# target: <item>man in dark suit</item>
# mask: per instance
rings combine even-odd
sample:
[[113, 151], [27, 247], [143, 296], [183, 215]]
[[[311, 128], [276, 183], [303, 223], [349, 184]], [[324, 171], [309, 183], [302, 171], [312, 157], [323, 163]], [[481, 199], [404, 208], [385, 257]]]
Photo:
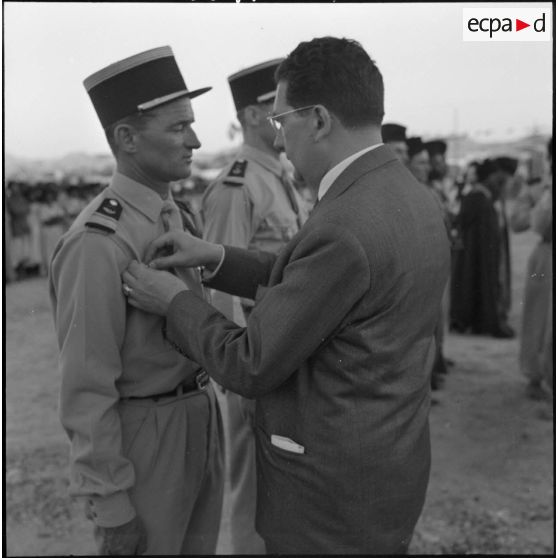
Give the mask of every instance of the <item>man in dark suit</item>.
[[423, 505], [430, 471], [429, 409], [430, 405], [429, 373], [434, 355], [434, 331], [449, 270], [449, 246], [441, 215], [432, 196], [417, 182], [389, 148], [380, 143], [383, 112], [383, 78], [374, 62], [356, 41], [327, 37], [301, 43], [276, 70], [278, 85], [272, 120], [277, 129], [277, 141], [307, 184], [317, 192], [318, 202], [305, 225], [278, 255], [220, 246], [182, 234], [166, 234], [152, 244], [148, 257], [163, 247], [174, 247], [174, 255], [154, 258], [150, 267], [203, 266], [208, 286], [256, 300], [245, 327], [238, 327], [170, 275], [135, 262], [122, 274], [131, 305], [166, 316], [166, 338], [180, 351], [199, 362], [223, 386], [256, 400], [256, 434], [258, 477], [257, 527], [270, 553], [405, 553]]

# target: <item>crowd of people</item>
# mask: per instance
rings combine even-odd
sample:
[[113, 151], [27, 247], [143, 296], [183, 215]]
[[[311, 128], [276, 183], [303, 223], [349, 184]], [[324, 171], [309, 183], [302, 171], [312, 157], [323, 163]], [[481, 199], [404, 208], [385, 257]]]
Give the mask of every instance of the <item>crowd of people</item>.
[[82, 210], [105, 186], [100, 183], [90, 183], [78, 185], [69, 185], [52, 182], [41, 182], [31, 183], [20, 181], [9, 181], [6, 186], [5, 195], [4, 275], [8, 282], [34, 276], [47, 276], [50, 257], [59, 238], [69, 227]]
[[[190, 176], [193, 151], [201, 146], [194, 129], [193, 99], [212, 88], [188, 89], [170, 47], [159, 47], [111, 64], [83, 81], [117, 163], [110, 183], [81, 211], [52, 210], [55, 198], [47, 194], [41, 226], [58, 226], [56, 248], [49, 243], [40, 262], [49, 262], [49, 288], [60, 354], [60, 419], [72, 444], [70, 493], [84, 499], [100, 554], [214, 554], [219, 536], [223, 498], [229, 498], [233, 553], [316, 554], [405, 554], [424, 503], [430, 468], [429, 408], [431, 388], [438, 389], [450, 363], [444, 354], [444, 336], [448, 329], [510, 339], [515, 334], [506, 321], [510, 303], [509, 248], [505, 188], [515, 164], [511, 158], [489, 159], [469, 165], [462, 177], [449, 176], [445, 141], [407, 138], [404, 125], [383, 122], [384, 82], [376, 64], [357, 41], [326, 36], [301, 43], [285, 58], [268, 61], [229, 75], [228, 80], [244, 139], [237, 157], [204, 192], [200, 214], [172, 196], [171, 184]], [[517, 230], [531, 226], [549, 240], [549, 187], [539, 199], [522, 194], [524, 216], [516, 215]], [[31, 234], [29, 193], [12, 186], [7, 204], [13, 240]], [[548, 311], [538, 334], [522, 345], [522, 362], [548, 366], [539, 351], [548, 349]], [[530, 293], [540, 304], [548, 286], [548, 245], [533, 253], [529, 272], [545, 276]], [[18, 266], [26, 261], [21, 247], [12, 251]], [[524, 324], [540, 320], [541, 314], [524, 315]], [[544, 372], [531, 370], [534, 385]]]
[[[511, 277], [510, 232], [521, 232], [530, 228], [543, 238], [535, 253], [548, 253], [552, 238], [552, 219], [548, 214], [535, 225], [530, 223], [531, 212], [541, 211], [541, 203], [547, 208], [551, 206], [552, 194], [551, 181], [554, 152], [554, 144], [549, 139], [548, 148], [549, 167], [547, 176], [528, 178], [518, 171], [519, 159], [507, 155], [471, 161], [451, 177], [446, 159], [447, 144], [442, 138], [423, 142], [421, 137], [407, 137], [405, 125], [386, 122], [382, 127], [383, 140], [389, 145], [420, 183], [426, 186], [436, 198], [450, 238], [452, 253], [452, 271], [442, 306], [436, 337], [438, 350], [432, 373], [432, 387], [435, 391], [442, 386], [444, 376], [453, 362], [443, 357], [443, 336], [446, 329], [458, 333], [468, 333], [512, 340], [517, 334], [507, 321], [512, 302]], [[550, 258], [534, 256], [538, 263], [530, 262], [525, 297], [523, 302], [522, 347], [525, 339], [534, 336], [538, 341], [530, 341], [530, 347], [542, 342], [548, 327], [547, 312], [552, 271]], [[550, 371], [548, 339], [545, 340], [547, 354], [527, 357], [528, 349], [522, 349], [521, 365], [528, 379], [527, 394], [534, 399], [548, 399], [553, 386], [553, 379], [541, 380], [545, 375], [539, 371], [542, 366]], [[532, 295], [534, 281], [542, 285], [543, 295]], [[542, 358], [546, 365], [538, 363]]]

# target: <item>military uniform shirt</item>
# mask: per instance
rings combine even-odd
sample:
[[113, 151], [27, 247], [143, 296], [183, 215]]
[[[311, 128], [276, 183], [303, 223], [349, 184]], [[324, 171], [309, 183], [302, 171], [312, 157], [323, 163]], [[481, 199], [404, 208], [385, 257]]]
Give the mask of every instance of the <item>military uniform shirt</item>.
[[199, 365], [182, 356], [164, 339], [162, 331], [164, 319], [128, 306], [122, 290], [121, 274], [133, 259], [142, 261], [149, 243], [164, 232], [164, 223], [161, 214], [164, 202], [156, 192], [116, 172], [110, 185], [86, 207], [57, 245], [51, 264], [50, 275], [50, 292], [58, 338], [62, 378], [60, 400], [61, 421], [72, 442], [71, 477], [71, 492], [75, 495], [86, 495], [95, 500], [98, 525], [113, 525], [126, 522], [133, 517], [134, 511], [126, 492], [134, 483], [134, 469], [121, 448], [121, 427], [117, 405], [120, 398], [132, 396], [148, 396], [170, 391], [185, 380], [193, 379], [200, 369]]
[[[288, 182], [285, 169], [277, 158], [251, 146], [243, 145], [233, 165], [226, 168], [207, 189], [202, 200], [202, 209], [204, 225], [204, 238], [208, 241], [232, 246], [278, 253], [285, 244], [294, 237], [307, 217], [304, 207], [305, 203], [294, 187]], [[213, 296], [213, 304], [229, 318], [243, 326], [244, 319], [239, 309], [238, 300], [224, 294], [215, 292]]]

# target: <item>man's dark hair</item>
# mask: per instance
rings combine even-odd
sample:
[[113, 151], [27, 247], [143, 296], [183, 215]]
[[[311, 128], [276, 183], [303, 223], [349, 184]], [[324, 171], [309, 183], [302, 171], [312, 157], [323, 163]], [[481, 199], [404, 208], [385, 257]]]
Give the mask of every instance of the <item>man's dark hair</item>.
[[317, 104], [322, 104], [336, 116], [345, 127], [359, 127], [372, 124], [380, 126], [384, 113], [384, 89], [382, 76], [377, 66], [358, 42], [350, 39], [329, 37], [323, 37], [300, 43], [278, 67], [275, 76], [277, 82], [285, 80], [287, 84], [286, 101], [294, 108]]

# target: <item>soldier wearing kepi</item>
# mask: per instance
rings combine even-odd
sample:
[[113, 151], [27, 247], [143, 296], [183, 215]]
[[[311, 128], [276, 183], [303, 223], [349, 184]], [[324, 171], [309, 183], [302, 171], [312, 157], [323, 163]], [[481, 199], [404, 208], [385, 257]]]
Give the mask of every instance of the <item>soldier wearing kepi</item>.
[[[57, 245], [50, 267], [50, 291], [59, 346], [61, 371], [60, 418], [71, 442], [71, 494], [85, 497], [87, 515], [95, 523], [95, 537], [100, 554], [206, 554], [215, 553], [223, 491], [221, 424], [217, 401], [204, 369], [174, 350], [164, 337], [164, 320], [127, 306], [119, 275], [132, 259], [142, 260], [149, 243], [167, 229], [185, 229], [195, 234], [190, 214], [179, 209], [170, 195], [170, 182], [189, 176], [193, 150], [201, 146], [192, 126], [194, 116], [190, 100], [211, 88], [188, 90], [169, 46], [149, 50], [115, 63], [88, 77], [84, 82], [118, 164], [110, 185], [83, 210]], [[197, 293], [203, 292], [197, 272], [180, 273], [180, 278]]]
[[409, 159], [406, 132], [406, 127], [395, 123], [386, 123], [381, 126], [382, 141], [389, 146], [401, 162], [407, 165]]
[[[207, 190], [202, 201], [204, 220], [204, 237], [210, 241], [243, 248], [251, 248], [277, 253], [299, 230], [306, 217], [304, 202], [292, 184], [274, 146], [275, 131], [267, 119], [272, 109], [276, 88], [274, 73], [282, 59], [275, 59], [253, 66], [231, 75], [228, 79], [243, 134], [243, 144], [236, 158]], [[256, 486], [253, 421], [254, 402], [229, 391], [217, 391], [218, 398], [224, 412], [226, 460], [230, 491], [224, 497], [230, 501], [231, 516], [230, 521], [232, 554], [265, 553], [263, 541], [255, 531]], [[254, 302], [216, 291], [212, 295], [212, 304], [229, 318], [243, 326]]]

